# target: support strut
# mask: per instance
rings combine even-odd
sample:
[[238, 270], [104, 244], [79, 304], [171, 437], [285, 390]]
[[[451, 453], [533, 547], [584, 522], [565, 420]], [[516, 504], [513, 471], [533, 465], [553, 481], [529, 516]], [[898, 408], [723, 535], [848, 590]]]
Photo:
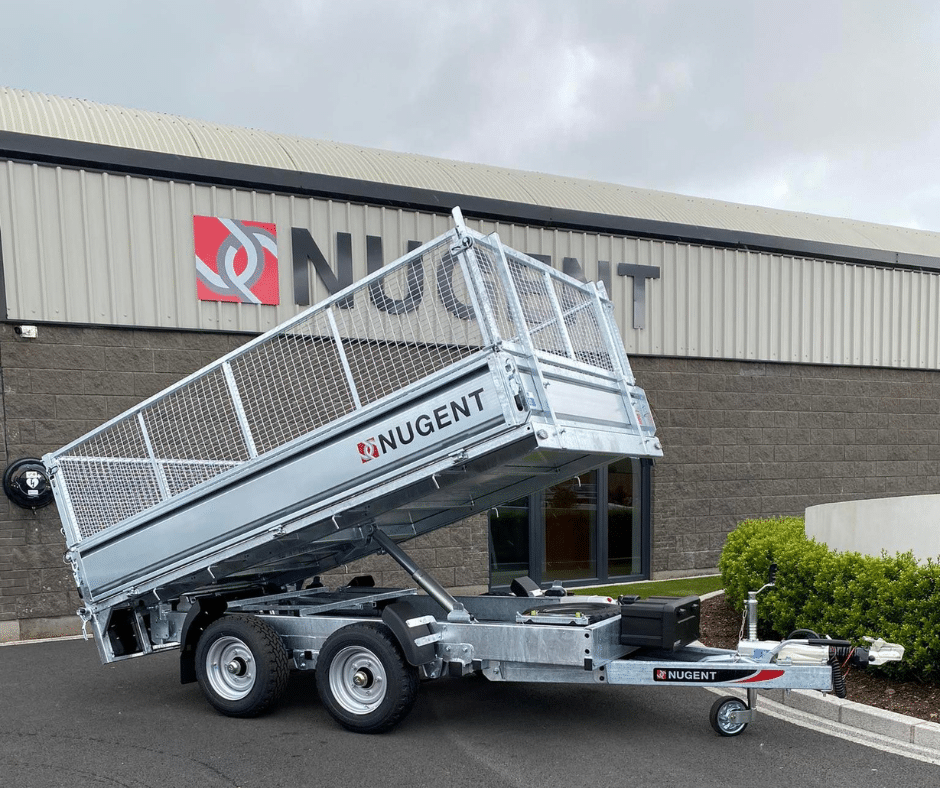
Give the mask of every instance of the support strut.
[[443, 586], [417, 566], [412, 560], [391, 538], [377, 527], [371, 534], [372, 539], [409, 574], [416, 583], [449, 613], [464, 609], [462, 604], [457, 601]]

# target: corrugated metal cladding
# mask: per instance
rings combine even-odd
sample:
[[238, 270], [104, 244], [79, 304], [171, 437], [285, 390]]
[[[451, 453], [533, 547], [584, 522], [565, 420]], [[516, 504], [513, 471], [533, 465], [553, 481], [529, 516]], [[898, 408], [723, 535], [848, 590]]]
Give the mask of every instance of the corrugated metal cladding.
[[[351, 234], [355, 280], [366, 275], [366, 236], [381, 237], [385, 263], [403, 254], [409, 241], [426, 241], [450, 229], [451, 217], [380, 207], [5, 161], [0, 168], [0, 228], [9, 320], [261, 332], [301, 311], [294, 303], [290, 227], [307, 229], [335, 271], [337, 233]], [[598, 261], [609, 262], [611, 295], [629, 352], [652, 355], [940, 369], [940, 275], [660, 241], [503, 224], [469, 222], [482, 233], [497, 231], [507, 244], [530, 254], [549, 255], [556, 269], [572, 257], [588, 279], [605, 278]], [[280, 305], [271, 306], [199, 301], [196, 295], [193, 220], [195, 214], [277, 224]], [[633, 330], [634, 279], [617, 273], [620, 263], [658, 267], [660, 278], [646, 281], [646, 328]], [[310, 267], [312, 303], [330, 294]]]
[[940, 233], [915, 230], [738, 204], [591, 181], [373, 149], [202, 122], [176, 116], [0, 87], [0, 130], [295, 171], [359, 179], [368, 182], [420, 188], [532, 205], [788, 238], [940, 258]]

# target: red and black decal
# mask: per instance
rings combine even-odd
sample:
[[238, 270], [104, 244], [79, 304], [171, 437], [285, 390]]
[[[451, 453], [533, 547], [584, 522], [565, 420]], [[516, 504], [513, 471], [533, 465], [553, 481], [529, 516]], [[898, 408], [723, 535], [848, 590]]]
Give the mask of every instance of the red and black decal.
[[736, 683], [743, 684], [756, 683], [773, 680], [783, 675], [785, 671], [777, 669], [742, 669], [720, 668], [688, 668], [658, 667], [653, 670], [653, 681], [660, 682], [701, 684]]

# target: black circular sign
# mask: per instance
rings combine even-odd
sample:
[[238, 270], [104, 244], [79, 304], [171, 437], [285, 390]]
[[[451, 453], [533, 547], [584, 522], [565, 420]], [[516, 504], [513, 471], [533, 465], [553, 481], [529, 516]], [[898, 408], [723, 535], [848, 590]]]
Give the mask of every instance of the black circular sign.
[[44, 466], [40, 460], [33, 458], [22, 458], [9, 465], [3, 477], [3, 490], [11, 501], [22, 508], [35, 509], [43, 507], [52, 502], [53, 498], [52, 487]]

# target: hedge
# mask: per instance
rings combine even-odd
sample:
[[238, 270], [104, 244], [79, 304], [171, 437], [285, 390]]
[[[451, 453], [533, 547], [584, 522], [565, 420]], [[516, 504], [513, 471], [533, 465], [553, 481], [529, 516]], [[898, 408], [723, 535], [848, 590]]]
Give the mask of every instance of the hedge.
[[879, 668], [896, 678], [940, 682], [940, 564], [933, 560], [919, 565], [910, 553], [872, 557], [853, 552], [836, 552], [805, 536], [803, 518], [787, 517], [743, 522], [728, 536], [719, 564], [727, 600], [741, 613], [749, 590], [758, 590], [766, 581], [771, 562], [778, 565], [776, 587], [767, 590], [758, 597], [758, 625], [761, 636], [784, 637], [794, 630], [805, 628], [860, 644], [864, 636], [875, 636], [905, 646], [904, 661]]

